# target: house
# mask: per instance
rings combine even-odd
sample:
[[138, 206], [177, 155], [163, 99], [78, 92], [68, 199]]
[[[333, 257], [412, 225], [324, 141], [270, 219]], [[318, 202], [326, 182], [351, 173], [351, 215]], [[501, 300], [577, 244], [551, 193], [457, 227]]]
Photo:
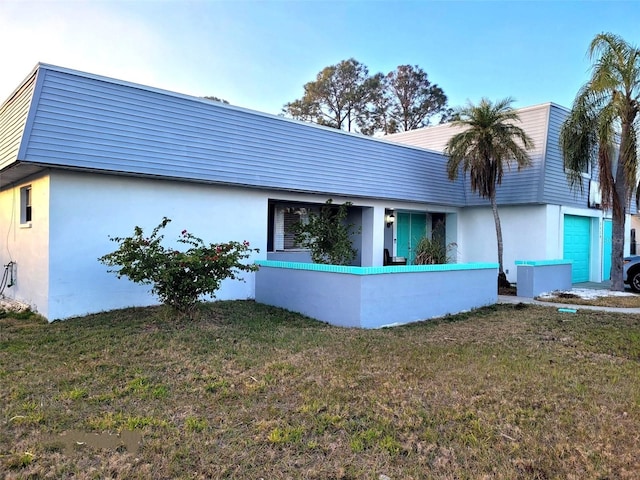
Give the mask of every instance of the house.
[[[247, 240], [262, 253], [255, 259], [298, 260], [305, 255], [287, 238], [285, 224], [294, 216], [331, 198], [337, 203], [352, 201], [351, 220], [363, 227], [356, 241], [359, 266], [382, 266], [384, 247], [395, 253], [391, 226], [385, 221], [392, 211], [420, 214], [423, 225], [430, 214], [447, 220], [450, 234], [454, 239], [458, 213], [464, 202], [462, 183], [447, 182], [440, 154], [273, 116], [215, 102], [40, 63], [0, 108], [0, 262], [8, 269], [11, 287], [4, 288], [4, 295], [28, 303], [50, 320], [126, 306], [155, 304], [146, 287], [116, 279], [96, 258], [116, 249], [109, 236], [129, 236], [136, 224], [149, 231], [165, 216], [173, 219], [165, 238], [172, 239], [184, 228], [209, 241]], [[253, 276], [248, 276], [245, 282], [223, 282], [218, 299], [254, 298]]]
[[[39, 64], [0, 107], [0, 260], [8, 279], [0, 290], [5, 296], [27, 303], [50, 320], [128, 306], [142, 306], [156, 303], [146, 287], [118, 279], [96, 260], [117, 247], [108, 237], [130, 235], [136, 225], [150, 231], [165, 215], [173, 220], [166, 232], [166, 239], [176, 238], [184, 228], [211, 242], [245, 239], [261, 250], [254, 260], [310, 261], [308, 253], [297, 248], [286, 227], [330, 198], [336, 203], [351, 202], [350, 220], [362, 228], [353, 243], [359, 252], [355, 264], [365, 267], [383, 266], [384, 250], [411, 260], [415, 243], [437, 225], [445, 224], [445, 241], [457, 243], [456, 262], [495, 262], [493, 225], [484, 202], [469, 192], [462, 178], [455, 182], [447, 180], [443, 154], [422, 147], [416, 136], [375, 139], [185, 95], [46, 64]], [[557, 258], [572, 255], [573, 236], [587, 236], [580, 248], [586, 251], [588, 272], [575, 279], [602, 279], [601, 235], [606, 223], [600, 211], [587, 207], [587, 196], [568, 194], [557, 147], [546, 130], [557, 131], [563, 109], [549, 105], [529, 109], [537, 146], [532, 170], [508, 175], [498, 195], [505, 233], [505, 258], [510, 278], [515, 281], [514, 260]], [[217, 299], [255, 298], [254, 276], [248, 275], [245, 282], [224, 281]]]
[[[610, 279], [612, 224], [610, 214], [600, 210], [600, 191], [597, 171], [586, 171], [582, 173], [583, 180], [582, 191], [569, 190], [559, 143], [560, 128], [569, 111], [553, 102], [516, 110], [522, 122], [518, 125], [534, 140], [534, 149], [529, 152], [532, 162], [531, 166], [518, 171], [516, 167], [505, 172], [502, 184], [496, 191], [503, 234], [505, 268], [511, 281], [515, 280], [513, 273], [515, 261], [526, 259], [569, 259], [573, 261], [572, 282], [601, 281]], [[495, 234], [491, 235], [487, 226], [494, 224], [489, 201], [472, 192], [467, 181], [465, 187], [465, 208], [461, 210], [458, 230], [466, 256], [481, 261], [497, 258]], [[461, 129], [444, 124], [386, 136], [387, 140], [443, 152], [448, 140]], [[626, 232], [630, 232], [631, 216], [628, 214]], [[625, 243], [628, 247], [630, 238], [626, 237]]]

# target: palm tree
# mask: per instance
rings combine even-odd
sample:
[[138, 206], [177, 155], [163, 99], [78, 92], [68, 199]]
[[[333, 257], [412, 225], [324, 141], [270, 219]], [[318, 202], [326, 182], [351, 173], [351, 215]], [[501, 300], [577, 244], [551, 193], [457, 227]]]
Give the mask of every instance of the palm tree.
[[526, 151], [533, 148], [533, 140], [519, 127], [513, 124], [520, 120], [517, 112], [511, 108], [512, 98], [506, 98], [493, 103], [484, 97], [477, 106], [470, 103], [465, 107], [455, 110], [452, 125], [465, 129], [449, 140], [445, 149], [448, 160], [447, 166], [449, 180], [455, 180], [461, 170], [470, 176], [471, 189], [482, 197], [490, 200], [494, 218], [496, 231], [499, 267], [498, 286], [509, 286], [503, 264], [503, 244], [501, 226], [496, 199], [496, 186], [501, 184], [505, 164], [515, 160], [518, 169], [530, 165], [530, 159]]
[[624, 290], [623, 275], [624, 231], [625, 216], [633, 193], [638, 187], [637, 175], [638, 163], [637, 141], [640, 128], [639, 104], [640, 100], [640, 49], [631, 45], [618, 36], [610, 33], [596, 35], [589, 47], [588, 54], [593, 63], [591, 78], [577, 94], [572, 109], [561, 130], [560, 142], [564, 157], [565, 168], [571, 188], [583, 188], [582, 172], [597, 164], [602, 195], [601, 207], [612, 212], [612, 236], [611, 289], [618, 291]]

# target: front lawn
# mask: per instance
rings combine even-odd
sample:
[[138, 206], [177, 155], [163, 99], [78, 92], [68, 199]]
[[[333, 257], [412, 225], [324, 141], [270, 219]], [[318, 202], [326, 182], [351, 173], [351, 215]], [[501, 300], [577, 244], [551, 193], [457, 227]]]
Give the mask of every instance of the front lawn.
[[[559, 313], [557, 309], [522, 305], [502, 305], [439, 320], [390, 329], [368, 331], [331, 327], [282, 310], [248, 302], [217, 302], [203, 307], [196, 322], [176, 321], [161, 308], [121, 310], [47, 325], [34, 318], [0, 317], [0, 469], [10, 478], [90, 478], [377, 479], [466, 479], [637, 478], [640, 464], [640, 317], [597, 312]], [[138, 448], [129, 439], [142, 440]]]

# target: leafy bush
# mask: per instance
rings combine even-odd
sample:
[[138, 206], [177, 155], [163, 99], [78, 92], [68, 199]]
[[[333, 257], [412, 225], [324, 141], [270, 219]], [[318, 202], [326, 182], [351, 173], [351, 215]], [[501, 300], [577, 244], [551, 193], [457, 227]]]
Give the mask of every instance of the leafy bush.
[[349, 265], [354, 259], [357, 252], [352, 246], [351, 235], [356, 232], [354, 224], [345, 223], [348, 213], [348, 208], [352, 203], [347, 202], [337, 207], [332, 205], [332, 199], [328, 199], [319, 214], [311, 211], [307, 222], [297, 222], [291, 228], [296, 244], [303, 248], [309, 248], [314, 263], [338, 265]]
[[151, 292], [159, 297], [161, 302], [184, 314], [190, 313], [204, 294], [214, 296], [223, 279], [241, 279], [238, 273], [256, 271], [258, 267], [254, 265], [246, 265], [240, 262], [259, 249], [251, 249], [248, 242], [231, 242], [206, 245], [202, 240], [184, 229], [177, 241], [187, 246], [185, 251], [164, 247], [161, 243], [164, 237], [158, 233], [172, 220], [164, 217], [162, 221], [152, 232], [150, 236], [145, 237], [142, 228], [136, 226], [132, 237], [109, 237], [120, 245], [116, 251], [98, 258], [100, 262], [108, 266], [117, 268], [109, 271], [115, 273], [118, 278], [125, 277], [136, 283], [152, 285]]

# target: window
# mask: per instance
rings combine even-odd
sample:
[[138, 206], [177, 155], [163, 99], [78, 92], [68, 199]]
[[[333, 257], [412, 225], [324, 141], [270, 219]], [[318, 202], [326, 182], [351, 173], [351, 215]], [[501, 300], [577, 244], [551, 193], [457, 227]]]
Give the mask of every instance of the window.
[[299, 221], [306, 222], [308, 218], [309, 211], [309, 207], [292, 206], [282, 205], [274, 205], [273, 212], [273, 222], [274, 226], [273, 237], [274, 235], [273, 247], [273, 251], [299, 250], [301, 247], [295, 243], [293, 233], [290, 231], [292, 226]]
[[289, 208], [284, 210], [284, 249], [288, 250], [301, 248], [296, 244], [294, 235], [291, 231], [292, 226], [299, 222], [306, 223], [308, 216], [306, 208]]
[[26, 224], [32, 222], [32, 189], [30, 185], [20, 188], [20, 203], [21, 207], [20, 218], [20, 224]]

